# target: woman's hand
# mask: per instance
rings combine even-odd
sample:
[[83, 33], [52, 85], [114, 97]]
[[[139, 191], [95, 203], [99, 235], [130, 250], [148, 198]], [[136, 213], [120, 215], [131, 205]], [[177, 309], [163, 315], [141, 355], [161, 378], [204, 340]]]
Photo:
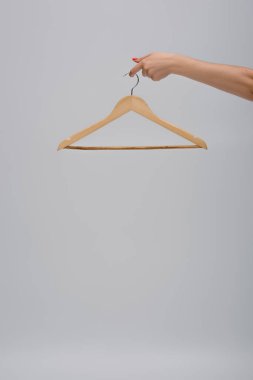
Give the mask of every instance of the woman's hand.
[[138, 64], [132, 68], [129, 73], [130, 77], [134, 76], [138, 71], [142, 70], [142, 74], [144, 77], [148, 77], [155, 81], [159, 81], [159, 80], [164, 78], [173, 72], [173, 67], [175, 64], [176, 59], [176, 55], [171, 53], [154, 52], [139, 58], [132, 58]]
[[154, 82], [164, 78], [170, 74], [180, 75], [230, 93], [244, 98], [253, 101], [253, 69], [246, 67], [212, 63], [203, 61], [179, 54], [159, 52], [154, 52], [139, 58], [132, 59], [137, 63], [129, 72], [129, 76], [134, 76], [138, 71], [142, 70], [142, 75], [151, 78]]

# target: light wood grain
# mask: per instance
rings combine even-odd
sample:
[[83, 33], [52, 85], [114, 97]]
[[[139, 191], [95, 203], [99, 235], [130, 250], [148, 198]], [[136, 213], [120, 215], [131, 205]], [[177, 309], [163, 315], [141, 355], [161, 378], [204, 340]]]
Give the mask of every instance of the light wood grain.
[[[72, 135], [60, 143], [57, 150], [66, 149], [79, 149], [83, 148], [84, 150], [97, 149], [144, 149], [171, 149], [178, 148], [182, 149], [192, 147], [197, 148], [201, 148], [208, 149], [205, 141], [198, 137], [193, 135], [186, 131], [160, 118], [154, 114], [146, 102], [142, 98], [135, 96], [132, 95], [121, 98], [115, 106], [112, 111], [107, 117], [92, 125]], [[137, 113], [172, 132], [180, 136], [193, 143], [193, 146], [184, 145], [172, 146], [167, 146], [167, 148], [156, 147], [154, 146], [150, 147], [146, 146], [142, 147], [131, 146], [125, 147], [77, 147], [71, 146], [71, 144], [92, 133], [120, 117], [130, 111], [136, 112]]]

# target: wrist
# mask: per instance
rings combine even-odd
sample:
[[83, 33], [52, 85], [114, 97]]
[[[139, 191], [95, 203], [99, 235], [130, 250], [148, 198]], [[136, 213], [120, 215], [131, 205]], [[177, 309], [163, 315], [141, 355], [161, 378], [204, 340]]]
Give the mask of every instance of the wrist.
[[185, 69], [187, 65], [187, 58], [189, 61], [189, 58], [185, 56], [178, 54], [173, 54], [173, 56], [169, 59], [170, 61], [170, 69], [172, 74], [180, 75], [184, 75]]

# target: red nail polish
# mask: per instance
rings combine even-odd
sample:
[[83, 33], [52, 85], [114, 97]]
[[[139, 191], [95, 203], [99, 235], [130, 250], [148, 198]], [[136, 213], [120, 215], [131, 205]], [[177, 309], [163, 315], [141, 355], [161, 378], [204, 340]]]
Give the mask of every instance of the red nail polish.
[[136, 57], [132, 58], [132, 60], [137, 60], [139, 58], [134, 58]]

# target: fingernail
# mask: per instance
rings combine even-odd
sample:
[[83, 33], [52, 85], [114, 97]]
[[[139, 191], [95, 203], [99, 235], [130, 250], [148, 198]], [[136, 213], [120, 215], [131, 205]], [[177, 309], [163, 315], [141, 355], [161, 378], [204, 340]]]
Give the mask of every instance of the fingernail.
[[136, 57], [132, 58], [132, 60], [137, 60], [139, 58], [134, 58]]

